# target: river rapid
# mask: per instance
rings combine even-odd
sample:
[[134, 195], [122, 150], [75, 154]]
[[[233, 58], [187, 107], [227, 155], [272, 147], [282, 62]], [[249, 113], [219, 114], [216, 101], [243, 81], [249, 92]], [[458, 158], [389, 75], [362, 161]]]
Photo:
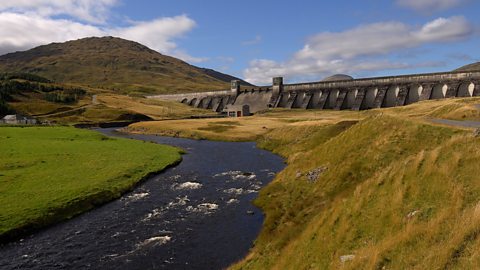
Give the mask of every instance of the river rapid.
[[181, 269], [222, 269], [239, 260], [247, 254], [260, 230], [263, 222], [263, 215], [251, 202], [257, 196], [259, 189], [272, 180], [275, 174], [284, 168], [284, 161], [278, 156], [255, 147], [255, 143], [247, 142], [237, 143], [194, 140], [146, 135], [121, 134], [112, 129], [98, 129], [98, 131], [110, 136], [124, 137], [181, 147], [187, 151], [179, 165], [169, 169], [151, 178], [139, 185], [134, 190], [118, 199], [65, 222], [52, 226], [23, 239], [0, 246], [0, 269]]

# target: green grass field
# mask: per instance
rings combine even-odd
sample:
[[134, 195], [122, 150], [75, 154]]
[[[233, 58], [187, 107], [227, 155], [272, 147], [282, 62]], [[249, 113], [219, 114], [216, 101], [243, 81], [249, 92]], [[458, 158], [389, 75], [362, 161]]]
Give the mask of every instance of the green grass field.
[[107, 137], [96, 132], [65, 127], [0, 127], [0, 240], [19, 235], [55, 222], [69, 218], [93, 207], [118, 197], [131, 188], [150, 173], [159, 171], [181, 160], [179, 149], [167, 146], [125, 139]]

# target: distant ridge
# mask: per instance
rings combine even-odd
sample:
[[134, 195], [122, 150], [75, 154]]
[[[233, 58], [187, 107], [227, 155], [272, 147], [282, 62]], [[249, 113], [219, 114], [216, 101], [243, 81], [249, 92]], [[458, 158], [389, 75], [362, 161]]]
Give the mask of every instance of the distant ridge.
[[233, 76], [216, 71], [212, 69], [202, 68], [200, 68], [204, 73], [210, 76], [220, 80], [223, 81], [230, 82], [233, 80], [239, 80], [241, 83], [241, 85], [250, 86], [255, 86], [243, 80]]
[[453, 71], [480, 71], [480, 62], [476, 62], [476, 63], [469, 64], [459, 68]]
[[[27, 51], [11, 53], [0, 56], [0, 72], [19, 72], [35, 74], [57, 82], [68, 83], [111, 89], [120, 93], [156, 94], [221, 90], [228, 89], [230, 80], [234, 80], [238, 78], [209, 69], [196, 67], [176, 58], [159, 53], [139, 43], [114, 37], [92, 37], [60, 43], [53, 43], [37, 47]], [[243, 80], [243, 84], [249, 84]]]

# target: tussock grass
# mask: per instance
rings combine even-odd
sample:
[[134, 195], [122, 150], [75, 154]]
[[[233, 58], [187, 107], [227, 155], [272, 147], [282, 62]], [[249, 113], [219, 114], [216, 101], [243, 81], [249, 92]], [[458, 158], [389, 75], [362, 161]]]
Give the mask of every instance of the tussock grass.
[[[480, 140], [461, 130], [427, 125], [420, 122], [384, 114], [370, 117], [349, 127], [341, 123], [309, 130], [292, 128], [270, 132], [261, 145], [289, 157], [289, 165], [274, 181], [262, 191], [256, 202], [266, 212], [266, 220], [262, 231], [250, 255], [231, 269], [434, 269], [447, 268], [474, 269], [479, 259], [474, 247], [478, 247], [480, 182], [478, 176], [480, 172]], [[314, 183], [307, 181], [305, 175], [318, 166], [325, 166], [329, 169]], [[356, 255], [354, 260], [342, 263], [339, 258], [344, 255]], [[304, 136], [308, 138], [292, 140]]]

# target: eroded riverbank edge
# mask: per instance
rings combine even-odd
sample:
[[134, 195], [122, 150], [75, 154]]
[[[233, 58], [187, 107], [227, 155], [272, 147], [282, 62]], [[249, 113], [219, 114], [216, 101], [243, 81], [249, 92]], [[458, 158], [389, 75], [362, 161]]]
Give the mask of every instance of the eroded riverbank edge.
[[[0, 234], [0, 246], [4, 245], [23, 238], [33, 234], [54, 225], [71, 219], [98, 207], [120, 198], [125, 194], [132, 191], [142, 183], [163, 172], [168, 169], [176, 166], [181, 163], [184, 150], [177, 147], [171, 147], [177, 149], [178, 156], [167, 164], [163, 164], [152, 170], [145, 171], [139, 176], [135, 178], [129, 183], [123, 183], [119, 186], [111, 187], [111, 189], [102, 189], [92, 194], [79, 198], [74, 198], [60, 207], [48, 208], [48, 215], [34, 218], [30, 218], [23, 224], [17, 227], [12, 228], [5, 231]], [[100, 132], [93, 130], [89, 131], [101, 134]], [[129, 139], [120, 139], [124, 141]]]

